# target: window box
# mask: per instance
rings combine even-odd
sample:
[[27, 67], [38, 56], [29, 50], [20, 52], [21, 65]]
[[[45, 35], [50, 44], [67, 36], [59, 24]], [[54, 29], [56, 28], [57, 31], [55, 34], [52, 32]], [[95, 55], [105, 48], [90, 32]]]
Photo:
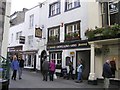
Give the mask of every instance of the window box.
[[120, 33], [120, 25], [116, 24], [115, 25], [107, 27], [98, 28], [94, 29], [90, 29], [86, 30], [85, 34], [87, 38], [91, 40], [98, 39], [106, 39], [119, 37]]
[[49, 41], [54, 41], [54, 42], [58, 41], [58, 36], [50, 36], [49, 39]]

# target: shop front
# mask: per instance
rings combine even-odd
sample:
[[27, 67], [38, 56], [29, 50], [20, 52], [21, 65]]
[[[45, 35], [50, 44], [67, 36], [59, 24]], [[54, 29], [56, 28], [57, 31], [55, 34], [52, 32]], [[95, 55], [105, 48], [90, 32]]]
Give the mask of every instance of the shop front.
[[25, 60], [24, 63], [24, 68], [35, 70], [36, 70], [36, 58], [37, 50], [32, 50], [28, 51], [24, 51], [22, 55], [23, 55], [23, 59]]
[[[67, 68], [67, 74], [69, 71], [69, 62], [71, 61], [73, 65], [74, 69], [73, 74], [77, 75], [76, 74], [77, 64], [77, 60], [81, 60], [82, 59], [87, 63], [89, 63], [85, 65], [87, 70], [87, 67], [88, 69], [90, 65], [89, 64], [90, 60], [89, 62], [90, 54], [89, 56], [90, 52], [90, 48], [88, 47], [90, 47], [86, 40], [82, 41], [74, 41], [61, 43], [49, 44], [47, 45], [47, 49], [49, 53], [49, 57], [50, 55], [49, 59], [52, 60], [54, 60], [56, 65], [56, 71], [57, 73], [61, 73], [61, 69], [66, 68]], [[87, 72], [86, 70], [85, 73], [87, 76], [89, 72], [89, 68]], [[85, 77], [88, 78], [88, 76]], [[87, 60], [86, 58], [87, 56]]]
[[111, 64], [111, 67], [113, 62], [114, 64], [116, 69], [115, 72], [113, 79], [120, 79], [120, 38], [114, 38], [112, 39], [107, 39], [94, 41], [90, 41], [89, 43], [91, 46], [91, 59], [90, 66], [91, 64], [89, 78], [90, 82], [91, 80], [93, 81], [97, 79], [97, 78], [100, 79], [102, 78], [103, 80], [102, 74], [103, 64], [104, 64], [106, 60], [110, 60]]
[[8, 47], [8, 57], [12, 60], [13, 55], [16, 55], [17, 57], [23, 54], [22, 53], [23, 46], [21, 45], [19, 46]]

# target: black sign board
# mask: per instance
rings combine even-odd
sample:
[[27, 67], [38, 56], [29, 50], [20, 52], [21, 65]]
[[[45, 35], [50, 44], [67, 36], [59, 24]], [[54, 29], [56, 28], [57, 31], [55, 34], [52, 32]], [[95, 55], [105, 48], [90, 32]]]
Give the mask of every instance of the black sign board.
[[20, 36], [19, 39], [19, 43], [21, 44], [25, 44], [25, 36]]
[[51, 45], [47, 45], [47, 50], [60, 49], [66, 49], [79, 48], [89, 48], [91, 46], [87, 43], [89, 42], [76, 42], [72, 43], [62, 43], [54, 45], [55, 44]]

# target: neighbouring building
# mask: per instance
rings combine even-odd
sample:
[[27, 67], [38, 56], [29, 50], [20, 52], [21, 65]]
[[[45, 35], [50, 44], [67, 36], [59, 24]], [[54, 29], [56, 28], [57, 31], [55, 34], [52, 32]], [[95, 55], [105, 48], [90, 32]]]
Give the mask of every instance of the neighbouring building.
[[7, 56], [7, 52], [8, 38], [8, 34], [10, 25], [9, 22], [9, 18], [11, 7], [11, 1], [9, 0], [0, 0], [0, 55], [6, 58]]

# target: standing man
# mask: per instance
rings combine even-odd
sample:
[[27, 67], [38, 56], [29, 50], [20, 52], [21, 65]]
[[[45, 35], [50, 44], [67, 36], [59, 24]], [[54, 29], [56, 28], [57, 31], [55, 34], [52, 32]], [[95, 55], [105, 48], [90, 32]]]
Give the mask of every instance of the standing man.
[[109, 88], [109, 83], [110, 85], [109, 78], [113, 77], [112, 76], [112, 73], [110, 65], [110, 60], [106, 60], [106, 61], [103, 66], [103, 72], [102, 76], [104, 77], [104, 86], [105, 88]]
[[19, 76], [19, 79], [22, 79], [22, 73], [24, 66], [24, 61], [21, 56], [19, 57], [18, 58], [19, 64], [19, 68], [18, 72]]
[[11, 67], [13, 71], [12, 78], [10, 78], [16, 80], [17, 71], [19, 68], [19, 63], [17, 59], [16, 55], [14, 55], [13, 58], [11, 65]]
[[42, 65], [43, 73], [43, 81], [47, 81], [49, 68], [49, 62], [45, 59]]
[[70, 77], [74, 80], [73, 72], [74, 68], [73, 69], [73, 64], [70, 60], [69, 65], [69, 71], [67, 79], [68, 81]]

